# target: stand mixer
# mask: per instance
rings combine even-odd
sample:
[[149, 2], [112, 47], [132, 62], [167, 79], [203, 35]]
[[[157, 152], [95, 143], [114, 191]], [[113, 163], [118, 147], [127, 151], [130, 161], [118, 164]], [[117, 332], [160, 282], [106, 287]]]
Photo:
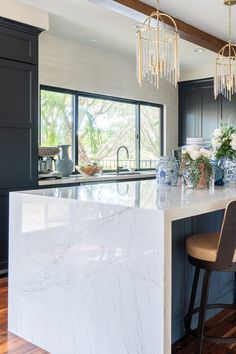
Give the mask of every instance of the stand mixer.
[[59, 152], [59, 148], [57, 147], [39, 147], [38, 150], [38, 179], [55, 178], [61, 178], [62, 174], [56, 171], [55, 168], [55, 157]]

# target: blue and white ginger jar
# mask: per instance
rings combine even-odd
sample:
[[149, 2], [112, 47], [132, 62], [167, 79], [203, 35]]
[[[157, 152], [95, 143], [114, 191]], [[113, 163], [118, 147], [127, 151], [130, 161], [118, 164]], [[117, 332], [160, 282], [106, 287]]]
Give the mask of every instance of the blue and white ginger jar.
[[179, 165], [175, 157], [171, 156], [161, 156], [157, 164], [156, 171], [156, 176], [157, 182], [159, 186], [176, 186], [178, 182], [179, 170]]
[[219, 166], [223, 169], [224, 173], [224, 177], [223, 178], [225, 183], [231, 183], [236, 184], [236, 158], [233, 158], [232, 160], [228, 158], [223, 158], [220, 162]]

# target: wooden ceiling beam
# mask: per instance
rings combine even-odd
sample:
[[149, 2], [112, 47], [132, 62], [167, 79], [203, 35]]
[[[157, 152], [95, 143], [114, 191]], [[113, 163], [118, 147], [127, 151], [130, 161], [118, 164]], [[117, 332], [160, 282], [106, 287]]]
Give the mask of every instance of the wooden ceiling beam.
[[[226, 42], [197, 28], [187, 23], [183, 22], [183, 21], [172, 16], [176, 23], [181, 38], [197, 45], [203, 47], [212, 51], [217, 52], [226, 44]], [[148, 16], [156, 9], [138, 0], [113, 0], [114, 2], [124, 6], [124, 15], [125, 13], [125, 8], [127, 8]], [[172, 22], [165, 18], [165, 23], [172, 26]]]

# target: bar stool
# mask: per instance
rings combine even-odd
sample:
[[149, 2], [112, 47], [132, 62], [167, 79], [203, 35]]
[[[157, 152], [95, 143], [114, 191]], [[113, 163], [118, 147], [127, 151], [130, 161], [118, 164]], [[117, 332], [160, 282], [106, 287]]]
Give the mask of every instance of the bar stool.
[[[236, 342], [236, 337], [230, 337], [226, 338], [214, 336], [207, 336], [204, 332], [205, 318], [207, 309], [222, 308], [236, 309], [236, 304], [207, 304], [208, 300], [209, 284], [212, 271], [223, 272], [236, 272], [236, 266], [236, 201], [231, 201], [226, 208], [223, 221], [220, 232], [216, 233], [209, 233], [190, 236], [186, 241], [186, 250], [189, 262], [195, 267], [195, 271], [191, 295], [188, 312], [185, 318], [185, 334], [191, 334], [197, 338], [196, 341], [195, 354], [201, 354], [203, 341], [204, 340], [220, 344], [223, 343], [232, 343]], [[204, 270], [204, 276], [202, 288], [200, 306], [195, 308], [194, 307], [195, 300], [199, 277], [200, 269]], [[191, 327], [192, 317], [194, 313], [199, 313], [197, 328], [193, 330]]]

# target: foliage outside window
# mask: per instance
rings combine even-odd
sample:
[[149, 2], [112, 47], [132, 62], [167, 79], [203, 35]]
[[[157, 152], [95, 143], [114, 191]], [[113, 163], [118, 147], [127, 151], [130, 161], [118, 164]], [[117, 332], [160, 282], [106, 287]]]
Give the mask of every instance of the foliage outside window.
[[50, 91], [46, 91], [42, 90], [41, 93], [41, 146], [56, 146], [59, 144], [72, 144], [73, 117], [73, 96], [69, 94], [61, 93]]
[[120, 99], [114, 99], [92, 95], [81, 94], [77, 92], [71, 92], [67, 90], [48, 88], [41, 90], [41, 139], [40, 144], [43, 146], [54, 146], [62, 144], [68, 144], [72, 145], [73, 157], [77, 166], [89, 162], [97, 162], [103, 165], [104, 170], [116, 170], [116, 153], [119, 146], [124, 145], [129, 149], [129, 158], [126, 157], [125, 151], [121, 151], [120, 158], [120, 166], [144, 169], [155, 168], [157, 160], [161, 154], [162, 146], [162, 106]]
[[79, 97], [79, 118], [78, 141], [78, 162], [85, 163], [88, 161], [96, 161], [102, 164], [105, 169], [111, 170], [116, 168], [116, 153], [119, 146], [123, 145], [127, 146], [129, 153], [129, 157], [128, 161], [126, 155], [123, 156], [124, 163], [130, 167], [136, 167], [135, 142], [135, 105], [107, 100], [82, 97]]

